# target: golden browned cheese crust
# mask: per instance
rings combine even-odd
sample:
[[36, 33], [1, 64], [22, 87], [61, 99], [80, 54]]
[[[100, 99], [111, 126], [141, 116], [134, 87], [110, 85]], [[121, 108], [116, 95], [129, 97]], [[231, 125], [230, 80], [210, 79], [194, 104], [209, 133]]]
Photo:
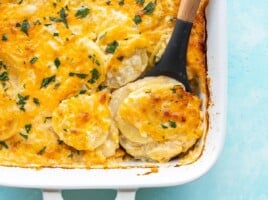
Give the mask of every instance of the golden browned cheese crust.
[[[0, 0], [0, 165], [28, 167], [117, 167], [124, 154], [119, 147], [119, 135], [113, 114], [108, 106], [110, 100], [111, 92], [135, 80], [147, 69], [151, 67], [159, 60], [172, 33], [179, 4], [178, 0], [164, 0], [155, 2], [147, 0], [142, 4], [132, 0], [119, 1], [115, 0], [86, 1], [82, 0], [75, 1], [69, 0], [56, 1], [52, 0]], [[187, 57], [188, 73], [197, 94], [206, 93], [205, 42], [205, 8], [208, 0], [202, 0], [191, 35]], [[156, 135], [151, 131], [153, 137], [160, 140]], [[84, 139], [83, 144], [77, 141]], [[196, 101], [196, 107], [201, 102]], [[79, 133], [79, 139], [74, 136]], [[125, 112], [122, 106], [121, 113]], [[89, 123], [91, 117], [95, 118]]]

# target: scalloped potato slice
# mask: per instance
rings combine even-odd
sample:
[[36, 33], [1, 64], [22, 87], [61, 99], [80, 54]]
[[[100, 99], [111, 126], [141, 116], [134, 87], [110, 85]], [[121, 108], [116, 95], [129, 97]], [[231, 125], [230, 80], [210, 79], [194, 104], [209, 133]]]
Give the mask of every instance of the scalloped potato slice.
[[138, 78], [145, 70], [148, 64], [148, 57], [146, 49], [146, 41], [144, 38], [135, 36], [130, 36], [134, 38], [123, 41], [118, 41], [118, 48], [108, 63], [108, 66], [106, 78], [106, 83], [108, 87], [113, 88], [118, 88]]
[[54, 111], [52, 115], [52, 121], [54, 130], [62, 141], [68, 145], [73, 147], [78, 150], [94, 150], [105, 142], [110, 131], [112, 120], [110, 111], [107, 105], [107, 102], [109, 97], [106, 92], [100, 92], [94, 94], [90, 96], [86, 95], [79, 95], [62, 101], [59, 105]]
[[202, 134], [202, 116], [200, 110], [200, 100], [195, 96], [185, 91], [183, 86], [178, 82], [170, 78], [164, 77], [151, 77], [127, 85], [114, 93], [110, 105], [114, 113], [117, 124], [121, 132], [120, 139], [120, 143], [126, 150], [130, 154], [135, 157], [140, 159], [155, 160], [161, 162], [167, 161], [177, 155], [188, 150]]

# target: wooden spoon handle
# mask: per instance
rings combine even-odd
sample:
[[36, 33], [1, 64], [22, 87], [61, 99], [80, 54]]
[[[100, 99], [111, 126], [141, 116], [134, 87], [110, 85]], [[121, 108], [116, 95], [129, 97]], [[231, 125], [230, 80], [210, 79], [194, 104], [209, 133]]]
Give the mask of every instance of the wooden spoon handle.
[[199, 5], [201, 0], [181, 0], [178, 13], [177, 18], [178, 19], [189, 22], [193, 23], [192, 22], [194, 21]]

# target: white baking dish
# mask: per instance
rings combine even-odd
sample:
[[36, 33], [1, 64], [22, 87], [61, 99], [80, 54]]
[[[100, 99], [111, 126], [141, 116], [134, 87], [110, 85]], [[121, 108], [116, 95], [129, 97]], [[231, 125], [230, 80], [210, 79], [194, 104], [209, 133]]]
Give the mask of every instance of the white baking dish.
[[210, 123], [204, 151], [200, 159], [190, 165], [178, 167], [172, 167], [160, 166], [158, 173], [151, 173], [147, 175], [141, 175], [151, 170], [147, 168], [117, 169], [100, 169], [96, 170], [76, 169], [51, 169], [49, 168], [40, 170], [19, 168], [4, 167], [0, 167], [0, 185], [14, 187], [37, 188], [44, 189], [44, 199], [61, 199], [61, 195], [55, 190], [66, 189], [105, 188], [119, 189], [117, 199], [134, 199], [135, 194], [134, 192], [136, 188], [169, 186], [183, 184], [198, 178], [207, 172], [213, 165], [217, 159], [223, 146], [225, 134], [227, 83], [227, 57], [226, 20], [226, 4], [225, 0], [211, 0], [207, 9], [208, 35], [208, 39], [207, 44], [208, 50], [207, 54], [208, 72], [210, 79], [211, 105], [209, 109]]

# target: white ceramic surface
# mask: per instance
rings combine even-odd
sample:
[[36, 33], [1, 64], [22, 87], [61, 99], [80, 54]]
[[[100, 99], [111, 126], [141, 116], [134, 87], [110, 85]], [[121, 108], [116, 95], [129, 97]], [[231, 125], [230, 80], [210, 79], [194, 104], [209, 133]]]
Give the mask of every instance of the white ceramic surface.
[[[205, 174], [214, 164], [219, 156], [224, 143], [226, 119], [227, 73], [227, 46], [226, 23], [226, 0], [210, 0], [209, 6], [207, 11], [208, 27], [208, 51], [207, 55], [208, 63], [208, 72], [211, 82], [211, 92], [212, 104], [209, 110], [210, 120], [210, 125], [204, 151], [200, 159], [194, 163], [190, 165], [179, 167], [160, 167], [158, 173], [152, 173], [148, 175], [141, 175], [151, 170], [144, 168], [97, 170], [75, 169], [50, 169], [50, 168], [39, 170], [18, 168], [0, 167], [0, 185], [14, 187], [37, 188], [55, 190], [66, 189], [107, 188], [120, 189], [121, 192], [117, 195], [117, 200], [122, 199], [134, 199], [134, 190], [138, 188], [167, 186], [183, 184], [192, 181]], [[59, 200], [60, 196], [53, 192], [44, 191], [44, 199], [51, 200]]]

